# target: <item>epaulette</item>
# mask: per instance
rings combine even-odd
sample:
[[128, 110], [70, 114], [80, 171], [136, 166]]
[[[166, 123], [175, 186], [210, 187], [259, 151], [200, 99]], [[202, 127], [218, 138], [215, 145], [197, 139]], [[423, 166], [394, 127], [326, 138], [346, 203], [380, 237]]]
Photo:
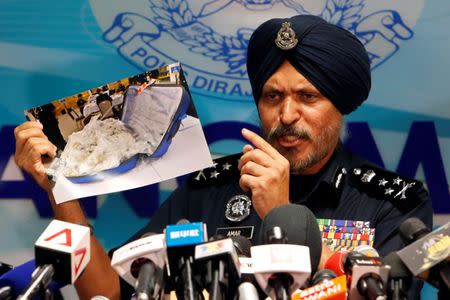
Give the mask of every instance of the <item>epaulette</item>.
[[423, 184], [419, 181], [400, 176], [393, 172], [367, 165], [364, 165], [350, 169], [347, 176], [350, 184], [372, 197], [380, 199], [385, 199], [391, 202], [398, 207], [406, 209], [416, 206], [420, 200], [417, 196], [417, 192], [421, 189]]
[[189, 185], [195, 187], [201, 187], [213, 185], [219, 185], [229, 181], [230, 179], [238, 177], [240, 173], [238, 169], [238, 162], [242, 155], [242, 153], [238, 153], [213, 160], [213, 166], [199, 171], [190, 176], [189, 181]]

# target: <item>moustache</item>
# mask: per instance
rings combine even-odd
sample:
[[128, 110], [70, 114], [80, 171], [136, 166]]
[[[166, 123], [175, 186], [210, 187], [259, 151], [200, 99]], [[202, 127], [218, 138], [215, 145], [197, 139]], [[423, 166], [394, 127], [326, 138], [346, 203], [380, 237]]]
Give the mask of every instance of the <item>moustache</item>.
[[311, 140], [312, 139], [311, 134], [307, 130], [302, 128], [300, 129], [296, 128], [293, 126], [287, 126], [280, 124], [268, 132], [267, 139], [270, 141], [286, 136], [293, 136], [299, 139]]

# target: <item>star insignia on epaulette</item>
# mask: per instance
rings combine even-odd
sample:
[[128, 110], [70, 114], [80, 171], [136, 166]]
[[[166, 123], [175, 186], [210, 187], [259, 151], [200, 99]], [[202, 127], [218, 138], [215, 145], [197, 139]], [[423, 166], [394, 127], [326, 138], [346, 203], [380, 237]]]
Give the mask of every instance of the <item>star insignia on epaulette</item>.
[[241, 153], [232, 155], [223, 157], [213, 160], [213, 163], [211, 167], [199, 171], [194, 175], [190, 179], [190, 183], [194, 186], [200, 187], [205, 186], [212, 184], [219, 184], [223, 183], [236, 176], [239, 175], [238, 164], [238, 159], [243, 155]]
[[384, 186], [389, 182], [383, 178], [384, 179], [379, 180], [379, 186]]
[[414, 207], [418, 198], [414, 196], [422, 185], [419, 181], [409, 179], [402, 177], [395, 173], [368, 165], [364, 165], [353, 169], [350, 173], [349, 180], [350, 184], [357, 187], [357, 188], [371, 196], [382, 199], [385, 199], [397, 204], [401, 207]]
[[222, 165], [223, 170], [230, 170], [230, 169], [232, 165], [227, 162], [226, 163]]
[[402, 181], [402, 179], [398, 177], [393, 180], [393, 184], [397, 185], [401, 185], [400, 184]]

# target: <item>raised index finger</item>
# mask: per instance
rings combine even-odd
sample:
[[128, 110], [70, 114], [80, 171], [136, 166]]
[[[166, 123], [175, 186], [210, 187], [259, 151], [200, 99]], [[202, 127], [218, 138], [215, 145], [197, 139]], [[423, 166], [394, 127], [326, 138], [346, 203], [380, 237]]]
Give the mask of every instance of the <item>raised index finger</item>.
[[278, 151], [270, 145], [267, 141], [257, 134], [250, 130], [245, 128], [243, 128], [241, 132], [244, 138], [248, 140], [251, 143], [257, 148], [268, 154], [268, 155], [274, 159], [278, 157], [280, 155]]

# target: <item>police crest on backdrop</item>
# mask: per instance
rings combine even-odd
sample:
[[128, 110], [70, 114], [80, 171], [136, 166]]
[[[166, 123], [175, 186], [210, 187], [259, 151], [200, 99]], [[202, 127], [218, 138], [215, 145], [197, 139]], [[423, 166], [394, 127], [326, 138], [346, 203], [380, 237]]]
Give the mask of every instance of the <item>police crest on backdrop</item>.
[[[187, 0], [175, 0], [167, 1], [153, 0], [125, 3], [115, 0], [108, 5], [108, 10], [104, 10], [104, 3], [99, 1], [90, 1], [91, 8], [100, 26], [104, 30], [103, 39], [117, 48], [118, 53], [128, 61], [145, 70], [176, 60], [182, 61], [192, 88], [221, 94], [232, 99], [243, 97], [251, 101], [251, 89], [246, 77], [246, 49], [251, 33], [261, 22], [270, 18], [290, 16], [297, 14], [310, 14], [317, 15], [330, 22], [351, 31], [362, 41], [369, 53], [372, 68], [376, 68], [399, 50], [400, 43], [413, 37], [413, 28], [421, 12], [425, 0], [403, 0], [403, 5], [389, 1], [347, 0], [309, 0], [305, 1], [279, 0], [217, 0], [209, 1]], [[251, 16], [240, 20], [237, 25], [226, 21], [239, 15]], [[111, 15], [111, 8], [116, 10]]]

